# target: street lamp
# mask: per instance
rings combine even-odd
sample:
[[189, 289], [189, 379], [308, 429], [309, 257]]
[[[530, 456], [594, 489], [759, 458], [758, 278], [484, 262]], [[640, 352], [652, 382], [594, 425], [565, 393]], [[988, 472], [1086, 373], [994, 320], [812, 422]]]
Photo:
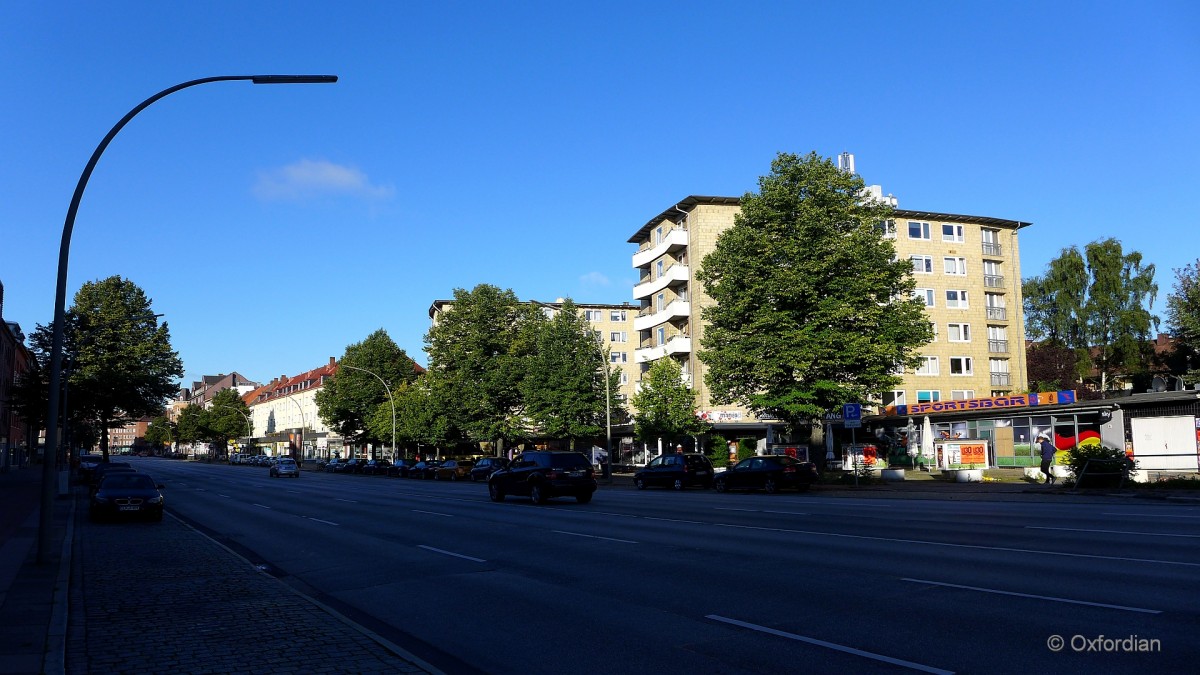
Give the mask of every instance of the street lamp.
[[92, 154], [76, 186], [66, 217], [60, 245], [55, 303], [51, 358], [49, 399], [43, 471], [37, 558], [38, 564], [47, 562], [51, 553], [50, 533], [53, 526], [53, 489], [56, 467], [51, 458], [57, 459], [58, 445], [59, 403], [65, 311], [65, 301], [70, 241], [77, 212], [85, 187], [101, 155], [119, 131], [135, 116], [150, 105], [171, 94], [189, 87], [213, 82], [247, 80], [255, 84], [312, 84], [337, 82], [337, 75], [244, 75], [240, 76], [217, 76], [188, 81], [163, 90], [147, 99], [128, 112], [106, 135]]
[[297, 460], [298, 464], [303, 464], [303, 434], [306, 422], [303, 409], [299, 402], [290, 396], [285, 397], [291, 402], [296, 405], [300, 413], [301, 423], [299, 430], [299, 448], [300, 458]]
[[600, 334], [596, 332], [596, 339], [604, 369], [606, 416], [606, 461], [604, 467], [604, 476], [611, 482], [613, 478], [611, 414], [611, 369], [609, 352], [602, 345]]
[[249, 414], [238, 410], [239, 414], [240, 414], [246, 419], [247, 425], [248, 434], [247, 439], [247, 446], [249, 449], [252, 444], [252, 425]]
[[367, 373], [379, 380], [384, 387], [388, 396], [389, 404], [391, 405], [392, 421], [392, 441], [391, 445], [392, 453], [392, 460], [395, 461], [396, 457], [396, 419], [394, 402], [390, 388], [386, 382], [377, 374], [367, 369], [353, 366], [343, 363], [338, 366]]

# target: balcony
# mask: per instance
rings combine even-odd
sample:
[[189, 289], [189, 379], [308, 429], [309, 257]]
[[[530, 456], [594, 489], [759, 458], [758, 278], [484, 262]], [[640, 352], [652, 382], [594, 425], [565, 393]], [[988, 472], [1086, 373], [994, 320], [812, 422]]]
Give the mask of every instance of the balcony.
[[680, 283], [687, 283], [689, 278], [689, 266], [682, 263], [676, 263], [666, 269], [661, 277], [643, 282], [634, 287], [633, 294], [634, 299], [640, 299], [648, 297], [669, 286]]
[[998, 340], [990, 339], [987, 341], [988, 345], [988, 351], [991, 353], [1008, 353], [1008, 340]]
[[687, 246], [688, 242], [688, 236], [686, 228], [677, 225], [658, 243], [645, 246], [633, 255], [633, 267], [638, 268], [645, 266], [665, 254]]
[[1010, 373], [1004, 372], [990, 372], [990, 382], [992, 386], [1010, 386]]
[[635, 318], [633, 327], [637, 330], [647, 330], [673, 319], [690, 317], [690, 302], [682, 300], [674, 300], [661, 311], [649, 313]]
[[1003, 255], [1001, 245], [997, 243], [983, 242], [982, 245], [982, 251], [983, 255], [991, 257], [1002, 257]]
[[986, 307], [986, 315], [988, 320], [1003, 321], [1007, 321], [1007, 315], [1006, 308], [1002, 307]]
[[990, 288], [1004, 288], [1004, 277], [1000, 275], [988, 275], [984, 274], [984, 286]]
[[687, 336], [680, 335], [673, 337], [664, 344], [646, 348], [635, 350], [634, 355], [634, 359], [635, 363], [643, 363], [655, 361], [665, 356], [677, 354], [690, 353], [692, 349], [691, 344], [691, 338]]

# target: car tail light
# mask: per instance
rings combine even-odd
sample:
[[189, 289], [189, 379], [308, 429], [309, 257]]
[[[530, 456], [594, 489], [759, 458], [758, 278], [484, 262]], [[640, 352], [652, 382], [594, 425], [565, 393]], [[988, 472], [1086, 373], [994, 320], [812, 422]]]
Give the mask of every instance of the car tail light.
[[554, 480], [558, 478], [558, 474], [555, 470], [551, 469], [552, 470], [547, 471], [546, 476], [547, 479]]
[[786, 473], [794, 473], [798, 470], [793, 466], [789, 466], [784, 468], [783, 472]]

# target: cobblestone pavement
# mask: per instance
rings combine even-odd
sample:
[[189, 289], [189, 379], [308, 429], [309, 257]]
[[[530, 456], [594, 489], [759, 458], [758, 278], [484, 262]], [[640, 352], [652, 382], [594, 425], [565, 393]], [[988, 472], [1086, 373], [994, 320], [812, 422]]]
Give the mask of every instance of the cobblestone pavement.
[[439, 671], [317, 604], [274, 578], [252, 567], [249, 562], [168, 514], [162, 522], [91, 523], [86, 517], [86, 503], [81, 502], [76, 521], [65, 666], [68, 673], [422, 673]]

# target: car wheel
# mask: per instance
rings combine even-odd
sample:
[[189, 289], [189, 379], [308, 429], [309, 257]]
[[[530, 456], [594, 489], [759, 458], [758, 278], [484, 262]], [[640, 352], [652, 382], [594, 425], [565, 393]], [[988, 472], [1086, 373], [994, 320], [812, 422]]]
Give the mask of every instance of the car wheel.
[[491, 500], [495, 502], [502, 502], [505, 498], [505, 494], [496, 483], [489, 483], [489, 495]]
[[581, 493], [576, 495], [576, 499], [578, 503], [583, 504], [589, 503], [592, 499], [594, 493], [587, 492], [589, 493]]
[[726, 485], [724, 480], [714, 480], [714, 488], [717, 492], [722, 493], [726, 492]]
[[766, 492], [770, 494], [774, 494], [778, 492], [778, 486], [773, 478], [768, 477], [764, 484], [764, 488]]
[[458, 474], [456, 473], [452, 473], [450, 477], [451, 482], [459, 480], [458, 479]]
[[531, 501], [535, 504], [540, 505], [546, 503], [546, 497], [540, 485], [534, 484], [530, 489], [530, 495]]
[[637, 490], [644, 490], [646, 486], [644, 479], [640, 477], [634, 479], [634, 484]]
[[673, 486], [676, 491], [682, 491], [684, 488], [684, 483], [682, 479], [675, 479]]
[[810, 484], [799, 484], [796, 489], [800, 492], [808, 492], [810, 488]]
[[436, 472], [435, 472], [433, 476], [433, 479], [436, 480], [440, 480], [440, 474]]

